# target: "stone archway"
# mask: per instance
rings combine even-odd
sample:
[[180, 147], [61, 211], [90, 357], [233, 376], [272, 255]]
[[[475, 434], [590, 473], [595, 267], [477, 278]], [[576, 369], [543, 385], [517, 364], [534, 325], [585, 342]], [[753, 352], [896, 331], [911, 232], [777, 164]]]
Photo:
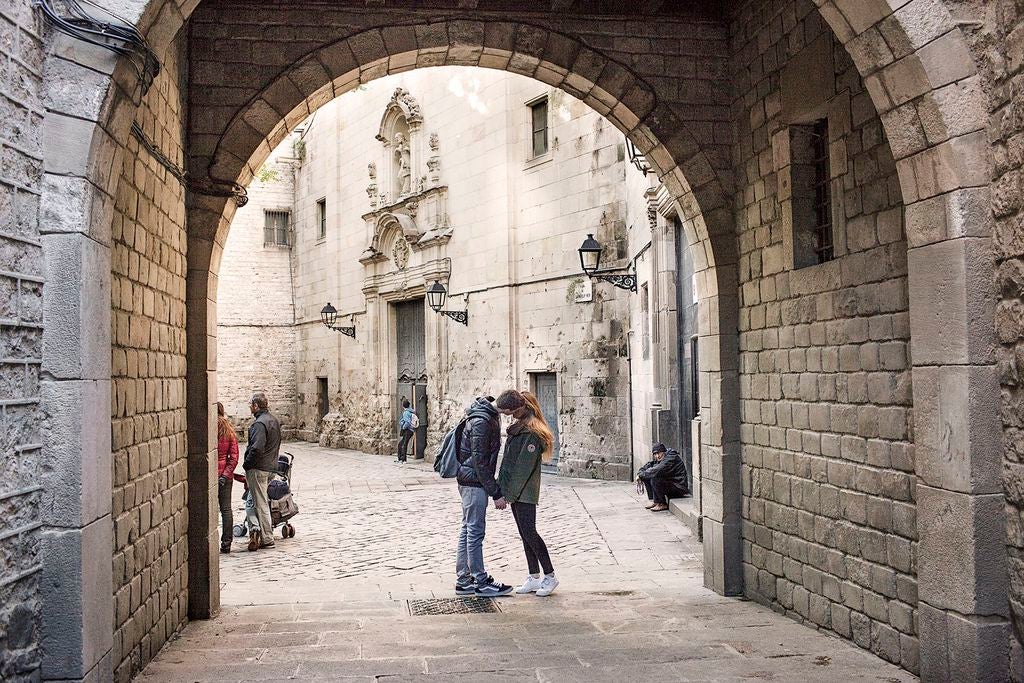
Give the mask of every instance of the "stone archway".
[[[991, 282], [992, 267], [985, 250], [992, 224], [988, 195], [987, 112], [979, 76], [961, 30], [941, 2], [861, 2], [857, 0], [814, 0], [821, 14], [853, 57], [890, 136], [907, 207], [918, 450], [922, 674], [936, 679], [953, 677], [954, 667], [1001, 660], [1006, 644], [1005, 566], [984, 564], [1002, 548], [1002, 492], [998, 481], [999, 435], [994, 405], [967, 400], [972, 396], [996, 397], [990, 292], [967, 282]], [[50, 409], [109, 403], [111, 392], [109, 301], [111, 264], [117, 257], [111, 236], [120, 167], [131, 155], [129, 128], [142, 99], [125, 67], [103, 53], [80, 50], [59, 38], [49, 59], [55, 67], [47, 113], [47, 137], [65, 129], [85, 145], [46, 149], [42, 216], [47, 263], [68, 276], [47, 285], [43, 396]], [[702, 337], [716, 373], [735, 369], [735, 266], [727, 155], [718, 147], [695, 147], [694, 127], [657, 96], [659, 81], [647, 89], [606, 50], [585, 49], [559, 60], [551, 56], [580, 42], [529, 25], [501, 35], [497, 54], [475, 47], [478, 42], [441, 30], [442, 23], [365, 32], [358, 46], [348, 46], [363, 78], [412, 67], [438, 57], [504, 62], [584, 98], [623, 129], [656, 164], [680, 204], [697, 264], [709, 264], [702, 275], [704, 311], [715, 311]], [[114, 611], [109, 564], [103, 557], [115, 525], [108, 494], [110, 423], [98, 416], [81, 424], [79, 453], [62, 454], [51, 477], [68, 481], [83, 503], [74, 515], [47, 513], [42, 547], [47, 555], [78, 559], [47, 568], [48, 578], [63, 583], [64, 591], [44, 594], [44, 641], [49, 642], [44, 676], [87, 675], [112, 649], [104, 625]], [[215, 272], [226, 221], [221, 200], [194, 198], [195, 227], [188, 248], [189, 386], [207, 395], [211, 390], [213, 361], [190, 350], [211, 347], [206, 325], [214, 319]], [[263, 110], [258, 97], [240, 119], [229, 111], [233, 140], [249, 141], [215, 160], [244, 182], [255, 149], [269, 143], [274, 125], [264, 132], [261, 115], [280, 121], [280, 112]], [[182, 25], [200, 3], [153, 0], [136, 21], [158, 55], [165, 55]], [[738, 396], [724, 372], [707, 376], [722, 398], [719, 426], [706, 437], [725, 463], [738, 464]], [[198, 405], [188, 416], [201, 430], [189, 432], [190, 469], [209, 480], [210, 422]], [[739, 496], [735, 508], [722, 509], [718, 522], [722, 543], [716, 549], [715, 524], [705, 539], [716, 558], [738, 554]], [[210, 135], [190, 143], [193, 169], [204, 170], [217, 152]], [[312, 82], [326, 83], [321, 55], [298, 64], [293, 74], [313, 73]], [[950, 663], [946, 642], [955, 635], [974, 657]], [[188, 601], [192, 616], [208, 615], [214, 608], [197, 590]], [[287, 117], [302, 117], [300, 104], [328, 94], [300, 91]], [[720, 583], [714, 574], [708, 582], [719, 590], [732, 591], [723, 561]], [[942, 561], [951, 534], [958, 540], [956, 562]], [[84, 102], [70, 83], [89, 83], [93, 97]], [[961, 285], [951, 289], [934, 277], [952, 273]], [[943, 440], [943, 425], [954, 425], [960, 441]], [[56, 301], [76, 301], [76, 315], [69, 317]], [[284, 92], [297, 85], [288, 77], [273, 82]], [[721, 482], [722, 494], [739, 491], [737, 481]], [[479, 22], [452, 20], [473, 35]], [[210, 585], [217, 579], [193, 571], [190, 578]], [[201, 512], [204, 493], [193, 488]], [[204, 552], [200, 538], [189, 554]]]
[[[367, 81], [420, 66], [459, 65], [501, 69], [530, 76], [575, 95], [622, 130], [644, 152], [680, 206], [689, 243], [698, 251], [698, 289], [705, 323], [699, 331], [704, 391], [703, 459], [707, 464], [702, 485], [706, 585], [731, 596], [742, 592], [740, 529], [739, 381], [733, 373], [738, 367], [735, 247], [727, 189], [731, 183], [716, 157], [700, 145], [687, 123], [671, 106], [659, 102], [656, 92], [643, 79], [574, 38], [526, 24], [459, 20], [374, 29], [320, 47], [286, 66], [220, 123], [204, 121], [200, 137], [210, 142], [189, 161], [194, 174], [208, 173], [214, 184], [246, 184], [273, 148], [301, 121], [325, 103]], [[208, 358], [209, 333], [215, 298], [216, 273], [235, 205], [226, 197], [195, 196], [189, 212], [189, 356]], [[194, 593], [214, 593], [215, 573], [200, 552], [190, 555]], [[209, 423], [204, 401], [195, 401], [188, 423], [191, 443], [205, 443], [198, 435]], [[200, 394], [215, 370], [213, 363], [204, 368], [191, 367], [188, 382], [191, 395]], [[190, 496], [190, 511], [203, 519], [204, 491], [210, 489], [200, 477]], [[192, 528], [192, 548], [210, 548], [210, 558], [216, 545], [209, 529]], [[203, 477], [199, 464], [190, 474]]]

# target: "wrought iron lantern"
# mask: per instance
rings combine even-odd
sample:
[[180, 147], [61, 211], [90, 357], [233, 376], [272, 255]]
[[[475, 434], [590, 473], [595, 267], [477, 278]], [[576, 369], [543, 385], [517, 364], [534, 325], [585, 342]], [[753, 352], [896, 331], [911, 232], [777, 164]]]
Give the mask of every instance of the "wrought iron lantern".
[[[321, 319], [325, 326], [329, 329], [337, 331], [344, 335], [354, 339], [356, 335], [354, 324], [350, 326], [336, 326], [338, 316], [338, 312], [329, 301], [326, 306], [321, 311]], [[353, 322], [351, 318], [350, 316], [350, 322]]]
[[645, 174], [652, 173], [653, 169], [643, 153], [639, 151], [633, 142], [627, 136], [626, 141], [626, 148], [629, 160], [639, 171]]
[[602, 251], [602, 247], [594, 238], [593, 234], [589, 234], [579, 249], [580, 260], [583, 271], [589, 275], [595, 272], [599, 269]]
[[468, 311], [461, 311], [443, 310], [448, 293], [446, 287], [436, 279], [426, 293], [427, 300], [429, 307], [437, 313], [448, 317], [464, 325], [468, 326]]
[[633, 292], [637, 292], [637, 279], [634, 271], [628, 273], [629, 269], [620, 269], [628, 272], [618, 272], [614, 270], [603, 271], [599, 270], [603, 248], [592, 234], [588, 234], [578, 251], [583, 272], [590, 278], [596, 278], [610, 283], [619, 288]]

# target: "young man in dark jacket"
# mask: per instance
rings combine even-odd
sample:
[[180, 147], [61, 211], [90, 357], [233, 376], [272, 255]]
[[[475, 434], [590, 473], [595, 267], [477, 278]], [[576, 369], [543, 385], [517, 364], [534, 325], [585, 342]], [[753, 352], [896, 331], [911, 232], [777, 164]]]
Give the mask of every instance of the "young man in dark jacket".
[[637, 478], [642, 481], [648, 496], [653, 503], [646, 508], [654, 513], [670, 509], [667, 502], [671, 499], [689, 495], [687, 475], [685, 465], [679, 453], [673, 449], [667, 449], [664, 444], [658, 443], [652, 449], [653, 459], [639, 470]]
[[248, 442], [243, 462], [247, 486], [253, 497], [253, 501], [260, 528], [252, 532], [248, 547], [249, 552], [261, 548], [273, 548], [275, 544], [269, 504], [268, 489], [269, 480], [277, 470], [281, 435], [280, 422], [268, 411], [268, 399], [264, 393], [258, 392], [251, 398], [250, 409], [255, 419], [248, 429]]
[[474, 595], [482, 597], [497, 597], [511, 594], [513, 587], [498, 582], [488, 575], [484, 566], [483, 552], [488, 498], [493, 498], [496, 509], [505, 509], [507, 504], [495, 477], [496, 466], [501, 443], [500, 413], [493, 404], [493, 396], [476, 398], [466, 411], [467, 420], [459, 442], [457, 480], [462, 503], [463, 520], [460, 532], [457, 554], [457, 571], [456, 594], [461, 595]]

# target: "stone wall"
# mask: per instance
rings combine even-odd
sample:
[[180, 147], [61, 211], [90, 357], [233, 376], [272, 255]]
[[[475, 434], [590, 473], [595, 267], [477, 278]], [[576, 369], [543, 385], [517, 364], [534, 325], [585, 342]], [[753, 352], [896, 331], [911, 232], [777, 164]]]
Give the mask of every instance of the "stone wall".
[[0, 677], [5, 681], [38, 680], [40, 664], [39, 633], [40, 521], [43, 427], [39, 379], [42, 360], [42, 307], [44, 264], [38, 217], [42, 170], [42, 76], [43, 52], [39, 26], [28, 0], [15, 0], [0, 7], [0, 214], [0, 416], [0, 449], [5, 465], [0, 491], [0, 509], [4, 531], [0, 545]]
[[[185, 263], [186, 238], [183, 186], [132, 138], [128, 142], [116, 195], [112, 237], [112, 345], [113, 555], [114, 622], [113, 667], [116, 681], [127, 681], [140, 670], [188, 617], [187, 575], [188, 542], [186, 410]], [[182, 136], [185, 113], [180, 90], [181, 60], [180, 45], [166, 53], [161, 71], [135, 116], [147, 136], [176, 164], [182, 164]]]
[[249, 188], [249, 202], [234, 215], [231, 237], [226, 244], [219, 271], [217, 335], [218, 400], [225, 405], [226, 414], [241, 434], [245, 434], [251, 421], [249, 401], [254, 391], [261, 390], [268, 395], [272, 412], [281, 422], [285, 435], [290, 436], [296, 425], [297, 415], [296, 357], [292, 277], [292, 253], [288, 246], [266, 243], [264, 237], [265, 211], [287, 211], [291, 216], [294, 204], [294, 170], [297, 160], [291, 159], [291, 141], [286, 141], [265, 164]]
[[[745, 3], [738, 9], [734, 23], [734, 77], [739, 97], [735, 105], [737, 174], [736, 213], [740, 259], [741, 438], [743, 445], [743, 553], [745, 593], [777, 610], [833, 631], [910, 670], [918, 670], [915, 488], [906, 250], [900, 189], [893, 158], [880, 120], [846, 50], [839, 45], [809, 0], [772, 3]], [[823, 264], [794, 270], [791, 263], [793, 219], [787, 216], [782, 201], [796, 193], [781, 170], [793, 108], [811, 105], [825, 93], [822, 112], [828, 111], [836, 259]], [[830, 72], [821, 74], [822, 83], [805, 66], [808, 55]], [[790, 63], [799, 65], [798, 83], [785, 70]]]
[[997, 43], [988, 46], [986, 62], [995, 86], [991, 94], [992, 118], [990, 133], [994, 138], [995, 178], [992, 187], [992, 209], [997, 223], [993, 243], [998, 264], [997, 283], [999, 294], [996, 316], [996, 329], [999, 341], [999, 368], [1002, 391], [1003, 452], [1004, 458], [1003, 486], [1006, 496], [1007, 527], [1010, 579], [1010, 604], [1016, 638], [1011, 644], [1011, 673], [1015, 681], [1024, 680], [1024, 653], [1021, 642], [1024, 637], [1024, 390], [1022, 386], [1024, 369], [1024, 157], [1020, 152], [1024, 134], [1024, 110], [1020, 98], [1024, 88], [1024, 8], [1018, 3], [1000, 2], [993, 8]]

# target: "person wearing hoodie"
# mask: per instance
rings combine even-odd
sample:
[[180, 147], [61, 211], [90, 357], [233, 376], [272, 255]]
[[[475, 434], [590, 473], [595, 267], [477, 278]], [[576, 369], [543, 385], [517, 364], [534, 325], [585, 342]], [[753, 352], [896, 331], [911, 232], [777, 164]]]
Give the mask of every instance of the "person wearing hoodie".
[[488, 498], [493, 499], [495, 508], [504, 509], [508, 506], [494, 475], [501, 443], [499, 411], [493, 404], [494, 397], [486, 396], [475, 399], [466, 411], [466, 421], [459, 441], [457, 479], [462, 505], [462, 519], [456, 559], [456, 594], [484, 597], [500, 597], [512, 593], [513, 587], [494, 580], [485, 570], [483, 552]]
[[403, 398], [402, 403], [403, 411], [399, 420], [399, 432], [401, 437], [398, 447], [397, 462], [402, 463], [407, 462], [407, 449], [408, 443], [414, 433], [413, 426], [413, 411], [410, 403], [407, 398]]
[[645, 507], [652, 512], [665, 511], [669, 509], [668, 501], [673, 498], [683, 497], [689, 495], [687, 474], [685, 465], [679, 453], [673, 449], [667, 449], [663, 443], [657, 443], [652, 449], [653, 459], [639, 470], [637, 479], [642, 482], [649, 498], [653, 502]]

